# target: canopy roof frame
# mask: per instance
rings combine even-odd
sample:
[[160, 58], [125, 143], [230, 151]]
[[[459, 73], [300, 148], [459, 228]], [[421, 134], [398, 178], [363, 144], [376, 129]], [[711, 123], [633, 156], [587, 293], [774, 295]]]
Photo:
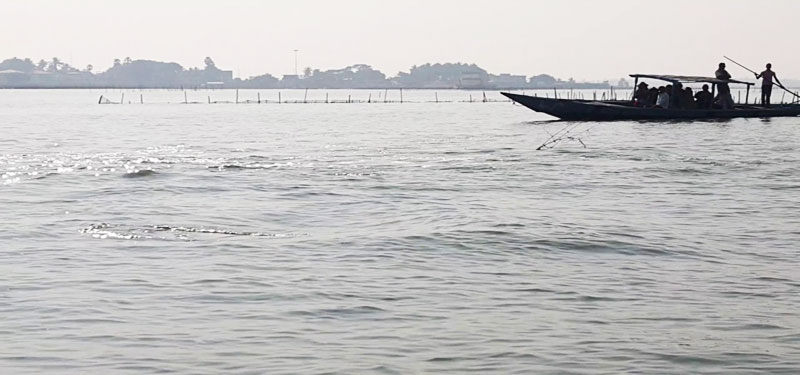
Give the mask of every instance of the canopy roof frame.
[[731, 79], [727, 80], [723, 80], [711, 77], [693, 76], [664, 75], [648, 74], [631, 74], [630, 77], [638, 79], [643, 78], [659, 80], [675, 83], [701, 83], [724, 84], [731, 83], [748, 85], [746, 86], [754, 86], [754, 83], [744, 81], [740, 81]]

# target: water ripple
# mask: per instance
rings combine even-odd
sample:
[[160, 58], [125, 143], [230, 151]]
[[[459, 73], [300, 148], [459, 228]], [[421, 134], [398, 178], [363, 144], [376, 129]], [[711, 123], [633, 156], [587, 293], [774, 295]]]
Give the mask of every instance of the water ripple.
[[[0, 91], [0, 208], [0, 373], [280, 373], [303, 374], [531, 373], [794, 374], [800, 369], [799, 264], [800, 223], [798, 119], [746, 119], [721, 122], [616, 122], [588, 124], [583, 143], [565, 142], [542, 152], [535, 148], [566, 123], [549, 121], [517, 106], [495, 104], [366, 106], [79, 106], [97, 101], [94, 91]], [[178, 92], [145, 90], [144, 97], [162, 95], [167, 103]]]

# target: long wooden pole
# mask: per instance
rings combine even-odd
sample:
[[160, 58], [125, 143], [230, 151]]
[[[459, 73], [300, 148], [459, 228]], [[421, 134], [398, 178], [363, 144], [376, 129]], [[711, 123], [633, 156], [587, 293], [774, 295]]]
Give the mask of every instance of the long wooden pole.
[[[722, 56], [737, 65], [750, 72], [757, 76], [759, 74], [754, 71], [750, 69], [730, 58], [726, 56]], [[794, 96], [800, 97], [796, 94], [784, 87], [783, 85], [779, 84], [773, 82], [773, 85], [780, 87], [780, 88]]]
[[790, 94], [798, 98], [800, 98], [800, 95], [797, 94], [789, 90], [782, 85], [781, 84], [773, 83], [773, 85], [775, 85], [779, 87]]
[[754, 75], [758, 75], [759, 74], [732, 59], [726, 56], [722, 56], [726, 59], [730, 61], [748, 71], [754, 74]]

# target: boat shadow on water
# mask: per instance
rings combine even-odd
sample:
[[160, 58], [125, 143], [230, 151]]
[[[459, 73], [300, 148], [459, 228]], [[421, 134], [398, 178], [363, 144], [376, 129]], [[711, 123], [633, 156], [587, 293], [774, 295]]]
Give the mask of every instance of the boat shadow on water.
[[[728, 124], [733, 122], [735, 118], [721, 118], [717, 119], [649, 119], [627, 120], [601, 121], [577, 120], [552, 119], [548, 120], [544, 120], [526, 121], [519, 124], [543, 126], [562, 124], [588, 124], [601, 123], [605, 125], [622, 124], [628, 124], [632, 123], [641, 124], [722, 124]], [[772, 118], [766, 117], [768, 118], [757, 118], [763, 122], [771, 122]]]

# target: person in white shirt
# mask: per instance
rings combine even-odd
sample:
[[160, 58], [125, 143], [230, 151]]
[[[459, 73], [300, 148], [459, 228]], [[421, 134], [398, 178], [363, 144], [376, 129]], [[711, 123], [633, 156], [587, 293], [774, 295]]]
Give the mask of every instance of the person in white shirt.
[[661, 86], [660, 88], [659, 86], [659, 92], [656, 103], [655, 107], [660, 108], [668, 109], [670, 104], [670, 97], [665, 87]]

